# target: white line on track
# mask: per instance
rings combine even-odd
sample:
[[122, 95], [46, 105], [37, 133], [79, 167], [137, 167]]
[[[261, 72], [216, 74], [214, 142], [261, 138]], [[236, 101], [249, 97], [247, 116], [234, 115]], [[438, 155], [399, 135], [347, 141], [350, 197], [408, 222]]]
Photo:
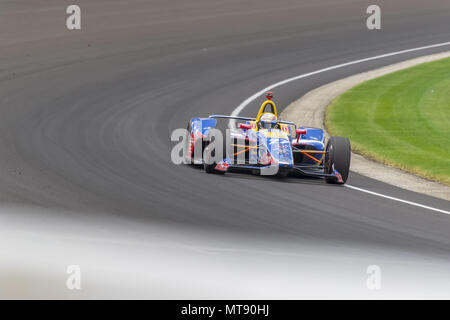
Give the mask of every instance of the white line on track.
[[[232, 111], [231, 116], [238, 116], [241, 111], [249, 104], [263, 94], [268, 91], [294, 81], [298, 80], [322, 73], [357, 64], [380, 59], [413, 52], [435, 48], [446, 46], [450, 46], [450, 42], [445, 42], [432, 45], [420, 47], [399, 51], [389, 53], [352, 61], [345, 63], [336, 65], [321, 69], [308, 73], [289, 78], [271, 85], [254, 94], [245, 100]], [[377, 196], [408, 204], [430, 210], [446, 214], [450, 214], [450, 212], [413, 202], [385, 195], [360, 188], [349, 185], [346, 185], [346, 187]]]
[[371, 191], [357, 187], [349, 185], [343, 185], [346, 187], [363, 192], [373, 195], [381, 197], [400, 202], [408, 204], [414, 206], [419, 207], [430, 210], [450, 215], [450, 211], [443, 210], [413, 202], [394, 197], [389, 196]]
[[407, 53], [429, 49], [434, 48], [446, 46], [450, 45], [450, 42], [444, 42], [446, 43], [441, 43], [422, 47], [404, 50], [381, 55], [376, 56], [353, 61], [333, 66], [318, 70], [308, 73], [297, 76], [278, 82], [267, 87], [256, 93], [242, 102], [239, 106], [235, 108], [231, 114], [231, 116], [238, 116], [241, 111], [250, 103], [264, 93], [275, 88], [294, 81], [308, 77], [325, 72], [341, 68], [352, 65], [384, 58]]

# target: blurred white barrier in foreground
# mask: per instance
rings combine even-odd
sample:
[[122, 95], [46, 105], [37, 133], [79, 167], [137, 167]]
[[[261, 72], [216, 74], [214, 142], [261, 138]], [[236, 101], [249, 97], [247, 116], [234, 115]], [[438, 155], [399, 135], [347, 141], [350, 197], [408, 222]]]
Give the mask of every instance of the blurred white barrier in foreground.
[[[65, 212], [50, 212], [42, 209], [4, 208], [0, 210], [0, 298], [55, 298], [59, 299], [102, 298], [194, 299], [281, 298], [289, 299], [314, 298], [450, 298], [448, 287], [450, 276], [449, 262], [376, 248], [358, 248], [352, 243], [347, 247], [330, 244], [323, 245], [306, 243], [293, 236], [257, 235], [240, 231], [202, 229], [193, 227], [135, 224], [109, 216], [92, 216], [88, 214]], [[374, 275], [366, 273], [370, 265], [378, 265], [383, 273], [376, 279], [379, 283], [376, 290], [370, 290], [366, 284]], [[79, 270], [79, 278], [71, 278]]]

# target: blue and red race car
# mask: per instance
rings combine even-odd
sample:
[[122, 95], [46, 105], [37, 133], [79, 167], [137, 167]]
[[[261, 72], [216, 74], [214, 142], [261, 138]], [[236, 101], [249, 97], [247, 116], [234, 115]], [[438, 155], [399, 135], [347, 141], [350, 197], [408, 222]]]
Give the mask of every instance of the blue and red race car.
[[294, 123], [279, 120], [272, 93], [268, 92], [266, 96], [267, 100], [262, 104], [256, 118], [236, 117], [221, 115], [212, 115], [207, 118], [193, 118], [188, 122], [187, 153], [187, 163], [202, 165], [207, 173], [224, 173], [233, 169], [246, 170], [264, 175], [274, 175], [283, 177], [290, 173], [295, 173], [303, 176], [324, 178], [328, 183], [344, 184], [347, 180], [349, 172], [351, 152], [349, 139], [342, 137], [330, 137], [325, 146], [325, 137], [322, 129], [307, 127], [297, 128]]

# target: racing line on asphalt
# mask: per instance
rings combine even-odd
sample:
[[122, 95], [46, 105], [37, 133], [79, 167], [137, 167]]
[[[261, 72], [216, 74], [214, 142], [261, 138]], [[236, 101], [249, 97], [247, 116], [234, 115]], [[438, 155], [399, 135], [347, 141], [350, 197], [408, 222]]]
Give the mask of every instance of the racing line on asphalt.
[[439, 209], [432, 207], [413, 202], [394, 197], [389, 196], [371, 191], [357, 187], [349, 185], [343, 185], [346, 187], [363, 192], [377, 196], [400, 202], [408, 204], [426, 209], [450, 215], [450, 212], [445, 210]]
[[[332, 66], [304, 74], [289, 78], [271, 85], [254, 94], [245, 100], [232, 111], [231, 116], [238, 116], [244, 108], [264, 93], [273, 89], [294, 81], [306, 78], [311, 76], [349, 66], [366, 62], [385, 58], [403, 54], [435, 48], [446, 46], [450, 46], [450, 42], [445, 42], [436, 44], [398, 51], [357, 60], [352, 61], [345, 63]], [[343, 185], [346, 187], [380, 197], [422, 208], [450, 215], [449, 211], [444, 210], [428, 206], [418, 203], [398, 198], [393, 197], [378, 193], [365, 189], [349, 185]]]

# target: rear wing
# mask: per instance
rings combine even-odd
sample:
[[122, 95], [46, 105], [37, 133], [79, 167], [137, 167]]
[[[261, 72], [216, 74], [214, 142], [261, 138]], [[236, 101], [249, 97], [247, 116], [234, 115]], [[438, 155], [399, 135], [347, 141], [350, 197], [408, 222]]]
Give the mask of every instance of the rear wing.
[[[217, 119], [218, 118], [222, 119], [239, 120], [252, 121], [256, 121], [256, 118], [245, 117], [237, 116], [218, 115], [217, 115], [212, 115], [208, 117]], [[295, 126], [295, 123], [288, 121], [278, 121], [279, 123], [284, 124], [291, 125]]]

